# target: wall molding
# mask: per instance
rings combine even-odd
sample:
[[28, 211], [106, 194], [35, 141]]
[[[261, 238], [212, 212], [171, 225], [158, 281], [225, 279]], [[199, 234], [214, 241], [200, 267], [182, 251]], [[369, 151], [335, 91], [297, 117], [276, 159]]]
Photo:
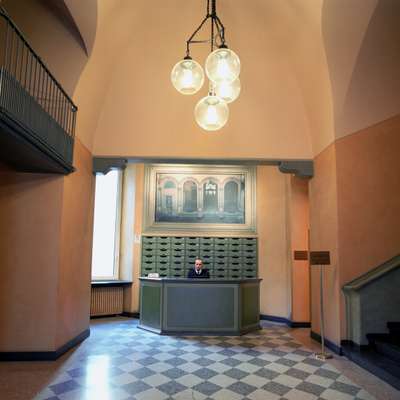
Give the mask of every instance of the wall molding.
[[148, 163], [155, 164], [159, 163], [168, 164], [191, 164], [214, 165], [244, 165], [249, 166], [266, 165], [277, 166], [282, 173], [290, 173], [302, 178], [312, 178], [314, 173], [314, 164], [313, 160], [306, 160], [302, 159], [298, 160], [278, 159], [250, 159], [246, 158], [240, 159], [217, 159], [187, 158], [173, 158], [129, 157], [93, 157], [93, 174], [99, 173], [106, 174], [113, 169], [125, 169], [128, 162], [129, 163]]
[[23, 352], [0, 352], [0, 361], [53, 361], [57, 359], [64, 354], [69, 350], [77, 345], [90, 336], [90, 329], [87, 329], [54, 351], [45, 351]]

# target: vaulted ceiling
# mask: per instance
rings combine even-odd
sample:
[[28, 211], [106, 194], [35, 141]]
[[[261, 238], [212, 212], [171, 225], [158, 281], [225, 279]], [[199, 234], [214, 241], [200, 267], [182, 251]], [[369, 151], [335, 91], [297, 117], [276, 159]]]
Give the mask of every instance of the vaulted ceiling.
[[[217, 0], [218, 13], [225, 25], [228, 45], [238, 53], [242, 62], [242, 94], [232, 106], [228, 124], [218, 133], [205, 133], [194, 122], [193, 107], [206, 91], [194, 96], [182, 96], [173, 89], [169, 77], [172, 66], [184, 56], [185, 41], [205, 15], [205, 0], [177, 0], [145, 2], [122, 0], [63, 0], [83, 44], [84, 51], [77, 51], [79, 38], [75, 35], [76, 47], [67, 41], [55, 51], [50, 38], [39, 34], [43, 27], [24, 18], [18, 11], [22, 6], [31, 7], [31, 12], [40, 12], [24, 0], [4, 1], [40, 49], [47, 63], [54, 68], [79, 106], [77, 135], [96, 155], [135, 156], [266, 158], [311, 158], [335, 140], [398, 114], [400, 110], [400, 30], [399, 26], [400, 2], [393, 0], [252, 0], [240, 2]], [[209, 49], [199, 46], [193, 50], [193, 57], [203, 64]], [[47, 33], [56, 28], [46, 25]], [[45, 0], [36, 1], [49, 8]], [[48, 14], [42, 10], [42, 20]], [[64, 43], [60, 32], [59, 44]], [[63, 69], [63, 62], [71, 66]]]

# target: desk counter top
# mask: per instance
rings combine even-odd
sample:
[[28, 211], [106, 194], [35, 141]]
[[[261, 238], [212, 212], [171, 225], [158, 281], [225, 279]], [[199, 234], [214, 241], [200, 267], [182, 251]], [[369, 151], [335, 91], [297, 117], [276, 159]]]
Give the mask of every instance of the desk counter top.
[[157, 278], [139, 277], [140, 281], [155, 282], [180, 283], [199, 283], [220, 284], [224, 284], [247, 283], [254, 283], [259, 282], [263, 279], [257, 278], [245, 278], [241, 279], [219, 278], [214, 278], [210, 279], [208, 278], [204, 279], [198, 278]]

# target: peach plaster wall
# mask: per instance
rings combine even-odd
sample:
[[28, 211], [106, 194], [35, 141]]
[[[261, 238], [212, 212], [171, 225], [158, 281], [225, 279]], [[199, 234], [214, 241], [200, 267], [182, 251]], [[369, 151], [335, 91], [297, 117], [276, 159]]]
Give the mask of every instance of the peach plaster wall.
[[[310, 181], [309, 187], [310, 203], [310, 249], [315, 251], [324, 250], [330, 251], [331, 257], [331, 265], [325, 269], [323, 285], [324, 283], [325, 321], [325, 337], [338, 344], [340, 340], [339, 317], [339, 265], [338, 242], [337, 187], [335, 146], [331, 144], [314, 159], [314, 176]], [[319, 267], [311, 266], [311, 330], [318, 333], [320, 332], [320, 309], [319, 304], [320, 288]]]
[[[325, 293], [326, 327], [325, 337], [339, 345], [341, 339], [346, 339], [346, 319], [343, 295], [340, 288], [346, 283], [363, 274], [399, 253], [400, 245], [400, 160], [398, 156], [400, 145], [400, 115], [340, 139], [321, 152], [314, 160], [315, 176], [310, 182], [310, 222], [311, 250], [330, 250], [332, 265], [326, 269], [324, 284]], [[312, 297], [312, 330], [319, 333], [320, 329], [319, 306], [319, 279], [318, 268], [312, 267], [311, 293]]]
[[93, 195], [94, 188], [90, 153], [77, 139], [75, 147], [74, 161], [77, 171], [68, 176], [21, 173], [2, 167], [0, 173], [0, 260], [1, 270], [0, 293], [0, 352], [35, 351], [53, 351], [89, 327], [89, 312]]
[[74, 166], [77, 170], [64, 178], [64, 189], [63, 194], [60, 257], [60, 262], [58, 278], [58, 311], [56, 348], [60, 347], [69, 340], [81, 333], [89, 327], [90, 301], [91, 266], [95, 179], [92, 170], [92, 155], [80, 141], [76, 138], [74, 153]]
[[[348, 282], [400, 253], [400, 159], [399, 155], [400, 145], [400, 115], [338, 140], [335, 145], [336, 149], [338, 213], [338, 232], [340, 255], [340, 288]], [[345, 338], [346, 330], [345, 322], [346, 318], [344, 304], [344, 297], [340, 293], [341, 303], [342, 338]]]
[[11, 171], [1, 171], [0, 176], [0, 260], [1, 270], [0, 293], [0, 351], [55, 351], [55, 337], [57, 314], [57, 287], [60, 244], [59, 240], [61, 228], [61, 208], [63, 192], [63, 178], [53, 175], [18, 173]]
[[292, 295], [291, 320], [298, 322], [310, 322], [310, 272], [308, 260], [294, 260], [294, 251], [299, 250], [308, 250], [309, 242], [309, 209], [308, 180], [299, 178], [295, 176], [291, 176], [288, 180], [289, 189], [290, 225], [289, 229], [291, 242], [290, 247], [291, 268], [292, 272], [291, 277]]

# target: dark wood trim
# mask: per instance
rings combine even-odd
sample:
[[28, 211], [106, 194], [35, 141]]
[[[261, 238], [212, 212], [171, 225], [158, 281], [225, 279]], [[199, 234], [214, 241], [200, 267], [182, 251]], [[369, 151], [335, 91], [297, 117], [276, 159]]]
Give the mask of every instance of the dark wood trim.
[[18, 352], [0, 352], [0, 361], [53, 361], [57, 359], [71, 349], [77, 345], [90, 336], [90, 329], [87, 329], [60, 347], [55, 351], [50, 351]]
[[[342, 348], [342, 347], [337, 345], [328, 339], [326, 338], [324, 339], [325, 343], [325, 346], [331, 350], [335, 353], [341, 356], [344, 355]], [[311, 330], [310, 333], [310, 337], [320, 343], [321, 343], [321, 335]]]

